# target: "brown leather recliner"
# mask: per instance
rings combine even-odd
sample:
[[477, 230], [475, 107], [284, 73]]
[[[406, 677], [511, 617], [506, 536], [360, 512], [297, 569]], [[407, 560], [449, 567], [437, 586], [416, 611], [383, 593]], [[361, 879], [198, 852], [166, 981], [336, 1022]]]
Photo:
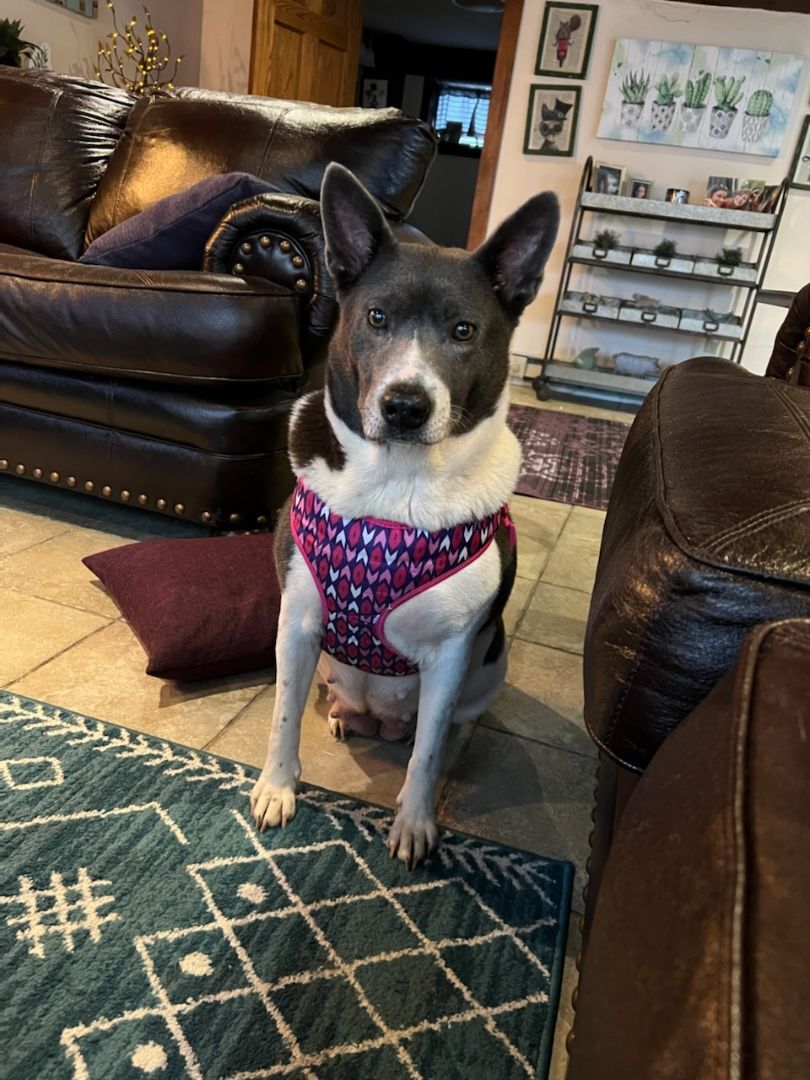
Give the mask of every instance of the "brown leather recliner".
[[[436, 153], [432, 129], [393, 110], [345, 109], [187, 89], [171, 97], [139, 98], [96, 82], [45, 73], [0, 69], [0, 471], [181, 517], [219, 528], [267, 527], [293, 484], [286, 453], [287, 418], [297, 396], [318, 383], [335, 308], [324, 260], [318, 201], [321, 177], [333, 159], [353, 170], [375, 196], [396, 229], [410, 211]], [[234, 171], [252, 173], [274, 184], [278, 192], [234, 206], [212, 237], [200, 271], [134, 271], [77, 263], [88, 242], [157, 201], [212, 175]]]
[[[768, 949], [800, 910], [807, 878], [801, 852], [810, 842], [806, 784], [806, 717], [810, 684], [810, 392], [779, 379], [757, 377], [722, 359], [701, 357], [670, 368], [653, 389], [631, 428], [619, 466], [607, 514], [584, 647], [585, 721], [601, 753], [584, 922], [584, 953], [570, 1072], [571, 1080], [751, 1077], [766, 1080], [808, 1073], [810, 1046], [799, 1031], [783, 1046], [762, 978], [767, 971], [773, 993], [785, 1003], [808, 988], [807, 967], [784, 969], [788, 984], [781, 999], [774, 970], [789, 957], [789, 948]], [[753, 634], [735, 677], [714, 689], [734, 666], [746, 635]], [[728, 830], [744, 814], [748, 847]], [[752, 891], [730, 897], [731, 881], [742, 883], [747, 872]], [[803, 1061], [798, 1072], [760, 1064]], [[765, 911], [780, 912], [774, 924], [762, 925]]]

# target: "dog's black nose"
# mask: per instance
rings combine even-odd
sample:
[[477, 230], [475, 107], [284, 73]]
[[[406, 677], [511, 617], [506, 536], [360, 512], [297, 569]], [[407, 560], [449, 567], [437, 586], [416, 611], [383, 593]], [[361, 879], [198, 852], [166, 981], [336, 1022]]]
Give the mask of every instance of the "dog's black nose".
[[393, 428], [402, 431], [413, 431], [424, 425], [432, 412], [432, 401], [425, 389], [415, 384], [403, 384], [390, 385], [382, 395], [380, 404], [383, 417]]

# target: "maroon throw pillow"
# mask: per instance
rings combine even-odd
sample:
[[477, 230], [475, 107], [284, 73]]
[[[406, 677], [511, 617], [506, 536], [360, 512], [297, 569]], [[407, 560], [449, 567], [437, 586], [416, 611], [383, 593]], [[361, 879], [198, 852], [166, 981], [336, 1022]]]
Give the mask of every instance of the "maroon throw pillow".
[[194, 681], [275, 666], [275, 643], [281, 593], [275, 573], [272, 533], [196, 539], [146, 541], [112, 549], [83, 558], [83, 563], [99, 578], [141, 642], [148, 656], [147, 674], [180, 681]]

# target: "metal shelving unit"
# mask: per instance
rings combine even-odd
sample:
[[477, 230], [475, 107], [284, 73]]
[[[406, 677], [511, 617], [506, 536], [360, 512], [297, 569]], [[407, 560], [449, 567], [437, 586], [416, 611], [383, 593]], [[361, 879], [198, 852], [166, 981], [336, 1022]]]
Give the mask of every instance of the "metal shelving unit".
[[[592, 192], [593, 159], [589, 156], [583, 170], [571, 229], [541, 373], [532, 382], [538, 397], [546, 400], [555, 387], [579, 394], [589, 392], [596, 396], [640, 403], [654, 384], [655, 380], [616, 373], [611, 367], [578, 368], [571, 362], [558, 359], [555, 353], [564, 319], [593, 320], [601, 325], [636, 328], [703, 339], [705, 350], [715, 341], [722, 356], [724, 348], [728, 350], [727, 358], [739, 364], [747, 340], [758, 295], [761, 289], [783, 211], [787, 190], [786, 180], [781, 186], [774, 212], [768, 214], [648, 200]], [[756, 238], [753, 278], [735, 272], [713, 275], [661, 267], [648, 267], [574, 254], [574, 247], [588, 242], [581, 234], [583, 221], [590, 214], [626, 216], [641, 221], [662, 221], [675, 225], [685, 225], [752, 233]], [[744, 294], [742, 309], [733, 312], [739, 319], [740, 333], [722, 330], [727, 323], [712, 324], [706, 319], [702, 329], [662, 325], [642, 314], [640, 322], [593, 312], [571, 310], [572, 301], [568, 297], [572, 276], [579, 267], [597, 267], [624, 274], [649, 275], [674, 281], [697, 282], [741, 290]]]

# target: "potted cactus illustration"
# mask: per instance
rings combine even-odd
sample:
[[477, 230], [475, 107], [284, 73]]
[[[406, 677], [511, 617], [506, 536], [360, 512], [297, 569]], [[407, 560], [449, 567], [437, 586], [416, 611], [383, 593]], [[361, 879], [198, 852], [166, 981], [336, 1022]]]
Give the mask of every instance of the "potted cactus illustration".
[[710, 134], [713, 138], [722, 139], [726, 138], [732, 126], [737, 113], [737, 106], [743, 95], [742, 86], [746, 77], [736, 78], [729, 76], [716, 76], [714, 80], [714, 88], [716, 104], [711, 110], [710, 127]]
[[705, 111], [706, 103], [712, 80], [710, 73], [702, 69], [694, 79], [687, 80], [681, 111], [681, 118], [684, 131], [688, 133], [695, 133], [701, 125]]
[[655, 85], [656, 95], [651, 107], [650, 127], [654, 131], [665, 131], [671, 126], [675, 112], [676, 98], [682, 96], [682, 91], [677, 73], [672, 75], [663, 75]]
[[743, 119], [741, 136], [744, 143], [753, 143], [758, 141], [762, 136], [766, 128], [773, 104], [773, 94], [765, 89], [760, 89], [753, 92], [748, 99]]
[[620, 121], [623, 127], [632, 128], [638, 124], [643, 110], [650, 84], [650, 77], [642, 68], [639, 72], [630, 71], [625, 75], [620, 88], [622, 99], [620, 114]]

